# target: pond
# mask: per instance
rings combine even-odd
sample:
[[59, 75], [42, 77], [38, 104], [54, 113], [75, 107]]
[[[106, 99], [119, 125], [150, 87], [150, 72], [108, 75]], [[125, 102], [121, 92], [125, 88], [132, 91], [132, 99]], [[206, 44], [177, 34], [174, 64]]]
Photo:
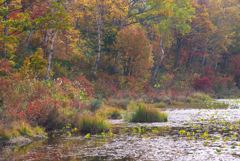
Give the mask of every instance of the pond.
[[[0, 150], [0, 160], [27, 160], [31, 161], [36, 160], [51, 160], [73, 161], [77, 160], [94, 161], [103, 160], [128, 161], [136, 161], [140, 160], [147, 161], [200, 161], [208, 160], [215, 161], [240, 161], [240, 130], [237, 125], [236, 128], [230, 128], [234, 124], [240, 124], [235, 121], [240, 120], [240, 110], [238, 102], [234, 100], [218, 100], [229, 103], [231, 106], [227, 109], [210, 109], [212, 110], [200, 109], [170, 110], [166, 111], [169, 115], [169, 121], [165, 123], [139, 124], [130, 124], [126, 123], [122, 120], [112, 121], [117, 130], [122, 129], [126, 132], [118, 132], [116, 135], [103, 137], [97, 136], [92, 136], [89, 140], [81, 136], [71, 137], [56, 137], [48, 140], [36, 142], [23, 147], [5, 147]], [[143, 133], [138, 131], [134, 134], [127, 132], [130, 129], [141, 129], [143, 126], [146, 132], [146, 129], [163, 128], [162, 133], [147, 132]], [[207, 127], [209, 137], [204, 138], [202, 137], [207, 131], [198, 132], [202, 134], [201, 135], [194, 132], [192, 126]], [[180, 135], [179, 130], [184, 130], [185, 135]], [[192, 137], [187, 134], [193, 134], [197, 137]], [[228, 127], [219, 126], [221, 125], [224, 125]], [[210, 125], [214, 123], [214, 127]]]

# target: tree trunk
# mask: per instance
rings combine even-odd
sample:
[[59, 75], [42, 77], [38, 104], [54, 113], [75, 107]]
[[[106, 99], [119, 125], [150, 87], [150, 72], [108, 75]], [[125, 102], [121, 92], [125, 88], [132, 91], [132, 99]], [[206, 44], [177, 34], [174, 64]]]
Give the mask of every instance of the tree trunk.
[[101, 11], [100, 7], [99, 0], [96, 0], [96, 17], [97, 29], [97, 33], [98, 37], [97, 35], [98, 43], [97, 41], [98, 45], [97, 54], [95, 65], [94, 72], [95, 75], [98, 69], [101, 57], [102, 43], [102, 18]]
[[176, 51], [175, 55], [176, 53], [175, 57], [175, 61], [174, 68], [177, 68], [179, 64], [180, 55], [181, 43], [181, 38], [178, 37], [177, 39], [176, 46]]
[[188, 56], [186, 64], [186, 69], [187, 69], [191, 66], [193, 59], [193, 52], [195, 51], [188, 51]]
[[[6, 58], [7, 58], [7, 49], [5, 39], [3, 43], [3, 57]], [[6, 38], [8, 35], [8, 27], [6, 26], [4, 26], [3, 32], [4, 40], [5, 38], [6, 40]], [[9, 0], [5, 0], [3, 4], [5, 8], [7, 8], [10, 2]], [[3, 19], [5, 21], [9, 20], [8, 19], [8, 14], [4, 16]]]
[[47, 42], [49, 45], [47, 48], [48, 64], [47, 68], [47, 72], [46, 79], [49, 80], [50, 78], [51, 68], [52, 64], [52, 60], [54, 52], [54, 46], [55, 40], [57, 36], [57, 32], [55, 31], [49, 30], [47, 33], [47, 38], [45, 38], [49, 41]]
[[161, 67], [163, 60], [165, 56], [165, 53], [163, 45], [163, 41], [161, 39], [160, 42], [160, 54], [159, 52], [160, 56], [160, 58], [158, 61], [157, 59], [155, 63], [154, 61], [154, 64], [152, 76], [151, 83], [154, 84], [155, 84], [157, 76], [158, 73]]

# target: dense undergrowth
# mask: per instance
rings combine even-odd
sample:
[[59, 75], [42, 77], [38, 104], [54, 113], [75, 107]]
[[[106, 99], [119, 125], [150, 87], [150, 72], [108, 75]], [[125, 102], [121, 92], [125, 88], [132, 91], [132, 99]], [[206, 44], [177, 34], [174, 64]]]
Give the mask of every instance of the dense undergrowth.
[[[0, 137], [7, 139], [19, 136], [33, 137], [36, 135], [45, 135], [44, 131], [53, 131], [58, 130], [68, 134], [68, 135], [77, 134], [91, 134], [102, 133], [110, 131], [111, 127], [107, 120], [110, 119], [125, 119], [131, 122], [167, 122], [167, 115], [159, 111], [169, 108], [224, 108], [228, 106], [217, 102], [208, 95], [201, 93], [193, 93], [188, 96], [174, 96], [161, 95], [156, 98], [146, 95], [141, 95], [137, 97], [138, 98], [124, 95], [123, 97], [113, 97], [97, 99], [94, 92], [94, 85], [88, 81], [85, 77], [79, 77], [73, 80], [70, 80], [66, 78], [61, 78], [51, 81], [32, 79], [23, 79], [17, 74], [7, 78], [1, 78], [1, 99], [0, 114], [1, 116]], [[16, 122], [22, 122], [19, 127], [16, 127]]]

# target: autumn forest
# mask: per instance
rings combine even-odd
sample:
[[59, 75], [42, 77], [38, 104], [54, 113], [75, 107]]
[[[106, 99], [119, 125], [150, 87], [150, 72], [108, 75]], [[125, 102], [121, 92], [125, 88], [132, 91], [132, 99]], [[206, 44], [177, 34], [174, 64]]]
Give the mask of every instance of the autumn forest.
[[[22, 141], [24, 145], [34, 140], [40, 136], [41, 140], [52, 138], [57, 134], [66, 137], [82, 135], [86, 140], [100, 134], [104, 137], [120, 136], [127, 131], [121, 132], [110, 120], [121, 120], [126, 123], [161, 122], [167, 122], [172, 114], [168, 109], [180, 109], [184, 108], [195, 109], [226, 109], [229, 103], [217, 101], [221, 99], [238, 98], [240, 94], [240, 0], [234, 0], [0, 0], [0, 146], [17, 145]], [[19, 160], [20, 154], [12, 155], [6, 154], [0, 147], [0, 157], [16, 156]], [[191, 134], [196, 136], [195, 132], [185, 130], [176, 133], [180, 135]], [[153, 135], [154, 132], [140, 129], [141, 135]], [[12, 138], [24, 137], [12, 144]], [[127, 132], [132, 133], [137, 132], [130, 128]], [[117, 158], [106, 158], [106, 160], [113, 160]], [[141, 159], [149, 161], [149, 157]], [[36, 159], [43, 159], [39, 155]], [[158, 135], [161, 130], [157, 129]]]

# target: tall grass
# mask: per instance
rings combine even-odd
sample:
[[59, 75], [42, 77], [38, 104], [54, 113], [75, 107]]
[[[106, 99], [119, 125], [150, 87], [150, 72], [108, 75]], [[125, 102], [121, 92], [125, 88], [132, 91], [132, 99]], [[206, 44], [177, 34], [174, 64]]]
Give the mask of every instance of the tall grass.
[[39, 127], [33, 127], [27, 123], [25, 122], [19, 121], [21, 122], [13, 122], [8, 124], [10, 125], [6, 125], [0, 124], [0, 137], [4, 138], [2, 139], [7, 139], [7, 140], [12, 138], [20, 136], [32, 137], [39, 136], [37, 135], [45, 136], [47, 135], [44, 130], [43, 128]]
[[97, 116], [94, 116], [89, 114], [85, 114], [85, 115], [80, 116], [79, 120], [77, 122], [77, 128], [79, 129], [81, 133], [85, 134], [89, 133], [91, 134], [95, 134], [109, 131], [110, 127], [108, 123], [102, 118]]
[[147, 122], [145, 123], [160, 122], [167, 122], [168, 119], [166, 118], [168, 117], [166, 113], [161, 112], [158, 110], [154, 108], [147, 107], [143, 104], [137, 104], [137, 109], [136, 107], [132, 114], [130, 118], [130, 122], [137, 122], [142, 123]]
[[118, 108], [115, 108], [105, 104], [97, 111], [96, 110], [96, 115], [102, 117], [102, 118], [111, 119], [121, 119], [122, 117], [122, 111], [124, 111]]

